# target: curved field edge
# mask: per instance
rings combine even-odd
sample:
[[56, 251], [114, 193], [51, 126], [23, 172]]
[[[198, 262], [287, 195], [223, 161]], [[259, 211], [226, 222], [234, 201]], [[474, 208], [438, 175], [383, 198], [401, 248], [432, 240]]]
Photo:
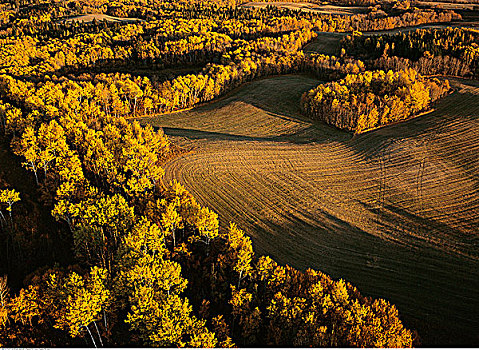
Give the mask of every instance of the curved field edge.
[[478, 239], [479, 217], [479, 161], [477, 157], [479, 145], [479, 88], [472, 83], [456, 80], [451, 83], [458, 91], [442, 100], [430, 114], [355, 137], [320, 123], [314, 123], [302, 117], [299, 111], [299, 98], [303, 92], [320, 83], [317, 79], [292, 75], [272, 78], [254, 82], [219, 101], [190, 111], [143, 120], [164, 129], [168, 136], [189, 151], [166, 165], [165, 181], [177, 179], [189, 189], [202, 204], [207, 205], [219, 213], [222, 227], [233, 221], [252, 235], [257, 253], [270, 255], [279, 261], [300, 268], [312, 267], [330, 274], [336, 278], [346, 278], [363, 291], [373, 296], [386, 298], [396, 304], [409, 327], [417, 328], [427, 344], [471, 344], [479, 340], [475, 332], [479, 326], [477, 292], [479, 285]]

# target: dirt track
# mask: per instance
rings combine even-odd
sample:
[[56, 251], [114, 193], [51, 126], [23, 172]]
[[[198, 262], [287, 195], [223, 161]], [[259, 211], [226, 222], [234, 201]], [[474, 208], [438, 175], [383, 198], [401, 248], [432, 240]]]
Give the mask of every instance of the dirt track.
[[222, 227], [226, 227], [229, 221], [235, 221], [251, 235], [258, 253], [270, 255], [279, 261], [301, 268], [312, 267], [328, 273], [337, 278], [346, 278], [367, 294], [385, 298], [396, 304], [410, 327], [417, 328], [429, 344], [477, 342], [479, 273], [479, 116], [479, 87], [453, 82], [458, 91], [440, 102], [433, 113], [356, 137], [319, 123], [310, 122], [299, 114], [299, 100], [301, 93], [316, 85], [319, 81], [301, 76], [284, 76], [253, 82], [223, 100], [187, 112], [172, 114], [148, 121], [156, 126], [161, 126], [172, 139], [190, 151], [166, 165], [166, 180], [178, 179], [203, 203], [219, 213]]

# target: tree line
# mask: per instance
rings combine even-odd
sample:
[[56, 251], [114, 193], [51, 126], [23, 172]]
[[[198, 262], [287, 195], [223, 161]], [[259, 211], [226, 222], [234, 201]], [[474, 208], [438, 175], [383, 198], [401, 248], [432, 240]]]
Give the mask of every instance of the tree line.
[[[86, 108], [91, 111], [100, 110], [112, 117], [122, 116], [127, 117], [165, 113], [194, 106], [199, 103], [210, 101], [239, 85], [259, 77], [289, 73], [309, 72], [323, 79], [332, 79], [364, 70], [364, 63], [345, 57], [337, 57], [314, 54], [306, 55], [299, 49], [317, 35], [313, 31], [301, 30], [275, 38], [265, 37], [251, 41], [238, 42], [222, 55], [220, 64], [209, 64], [198, 74], [181, 75], [170, 81], [155, 84], [147, 78], [136, 77], [126, 74], [98, 74], [93, 76], [90, 81], [74, 80], [53, 77], [45, 82], [27, 82], [4, 75], [0, 80], [6, 100], [21, 101], [26, 104], [44, 108], [47, 115], [56, 115], [65, 104], [75, 109], [75, 113]], [[0, 117], [4, 130], [14, 133], [20, 130], [25, 116], [6, 102]], [[43, 106], [45, 97], [53, 102], [48, 108]]]

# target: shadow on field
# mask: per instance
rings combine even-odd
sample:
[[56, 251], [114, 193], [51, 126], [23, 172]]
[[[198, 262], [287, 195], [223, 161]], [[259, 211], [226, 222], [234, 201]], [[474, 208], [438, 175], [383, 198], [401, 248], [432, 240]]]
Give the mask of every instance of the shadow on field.
[[[461, 92], [457, 91], [438, 102], [431, 113], [359, 135], [346, 143], [361, 156], [370, 161], [378, 161], [393, 156], [398, 147], [402, 147], [404, 152], [417, 159], [423, 158], [427, 162], [435, 161], [445, 163], [463, 169], [469, 178], [475, 182], [476, 195], [479, 199], [479, 158], [477, 154], [479, 143], [479, 88], [473, 92]], [[479, 223], [475, 230], [479, 231]]]
[[472, 235], [474, 232], [474, 228], [467, 234], [457, 228], [445, 223], [419, 215], [405, 208], [390, 203], [386, 203], [380, 208], [372, 206], [366, 203], [361, 203], [369, 210], [377, 215], [377, 223], [382, 238], [408, 245], [414, 248], [424, 247], [424, 242], [428, 248], [435, 249], [439, 251], [443, 250], [448, 254], [473, 261], [476, 265], [479, 258], [479, 237]]
[[[409, 269], [410, 273], [400, 284], [389, 282], [397, 288], [417, 299], [413, 302], [402, 300], [402, 296], [397, 294], [397, 300], [393, 300], [400, 310], [418, 310], [415, 314], [407, 315], [406, 320], [414, 319], [423, 337], [428, 340], [428, 344], [447, 345], [477, 345], [479, 341], [477, 333], [479, 326], [479, 300], [475, 296], [479, 287], [479, 200], [479, 91], [459, 90], [437, 102], [434, 111], [428, 114], [356, 136], [346, 143], [354, 152], [379, 169], [381, 175], [378, 181], [379, 192], [383, 191], [380, 208], [367, 208], [378, 215], [378, 232], [390, 237], [385, 239], [401, 241], [420, 251], [421, 259], [411, 259], [399, 250], [384, 253], [411, 264], [410, 268], [404, 267], [402, 271]], [[413, 187], [407, 187], [406, 174], [417, 174]], [[385, 283], [370, 289], [371, 294], [379, 292]], [[434, 198], [440, 198], [445, 203], [444, 207], [434, 203]], [[417, 207], [408, 208], [403, 206], [418, 201]], [[398, 192], [397, 185], [403, 180], [402, 194]], [[393, 291], [385, 290], [381, 295], [392, 295]], [[424, 195], [427, 205], [421, 204]]]
[[281, 135], [273, 137], [258, 137], [243, 135], [238, 135], [226, 133], [206, 131], [195, 129], [164, 127], [162, 128], [166, 135], [177, 137], [184, 137], [193, 140], [224, 141], [245, 141], [268, 142], [284, 142], [296, 144], [323, 143], [328, 143], [332, 141], [337, 141], [337, 138], [327, 134], [322, 135], [318, 135], [318, 127], [311, 125], [295, 133]]
[[234, 102], [241, 102], [251, 105], [269, 112], [276, 117], [283, 120], [292, 120], [309, 123], [312, 121], [301, 114], [300, 105], [301, 95], [323, 82], [307, 75], [303, 75], [291, 74], [292, 75], [271, 76], [252, 81], [240, 86], [227, 94], [219, 100], [204, 105], [194, 109], [198, 113], [215, 111], [224, 107]]
[[407, 246], [393, 240], [386, 240], [371, 235], [335, 217], [322, 212], [313, 225], [294, 217], [287, 216], [287, 220], [281, 224], [270, 221], [264, 221], [260, 224], [254, 225], [252, 232], [259, 233], [260, 239], [252, 238], [258, 253], [268, 255], [283, 264], [294, 261], [296, 267], [317, 269], [328, 274], [337, 279], [342, 278], [352, 283], [365, 295], [380, 298], [385, 298], [397, 306], [407, 327], [418, 330], [421, 337], [427, 344], [464, 346], [477, 344], [479, 337], [475, 331], [479, 326], [479, 321], [476, 316], [479, 311], [477, 300], [475, 296], [479, 286], [479, 273], [477, 263], [448, 255], [431, 248]]
[[333, 141], [346, 141], [352, 137], [351, 133], [345, 132], [317, 121], [313, 121], [301, 113], [300, 102], [302, 94], [317, 86], [322, 81], [305, 75], [285, 75], [256, 80], [241, 86], [220, 99], [189, 110], [160, 116], [142, 119], [143, 123], [148, 122], [154, 126], [161, 127], [171, 136], [184, 137], [192, 139], [222, 140], [287, 142], [300, 144], [311, 143], [325, 143]]

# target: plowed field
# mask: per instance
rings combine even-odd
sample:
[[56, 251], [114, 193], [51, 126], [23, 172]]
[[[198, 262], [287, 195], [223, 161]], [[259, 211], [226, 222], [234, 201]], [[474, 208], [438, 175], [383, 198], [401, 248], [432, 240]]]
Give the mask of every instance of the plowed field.
[[321, 82], [307, 77], [294, 75], [265, 79], [248, 84], [219, 101], [189, 111], [143, 120], [164, 129], [167, 134], [187, 151], [166, 165], [166, 182], [176, 178], [189, 189], [199, 201], [219, 213], [222, 228], [234, 221], [252, 236], [256, 251], [299, 268], [311, 267], [350, 281], [366, 294], [387, 299], [396, 304], [408, 326], [417, 329], [427, 345], [478, 343], [479, 336], [479, 163], [479, 86], [467, 81], [451, 81], [457, 91], [442, 100], [431, 113], [355, 137], [318, 122], [313, 122], [300, 115], [299, 104], [301, 94]]

